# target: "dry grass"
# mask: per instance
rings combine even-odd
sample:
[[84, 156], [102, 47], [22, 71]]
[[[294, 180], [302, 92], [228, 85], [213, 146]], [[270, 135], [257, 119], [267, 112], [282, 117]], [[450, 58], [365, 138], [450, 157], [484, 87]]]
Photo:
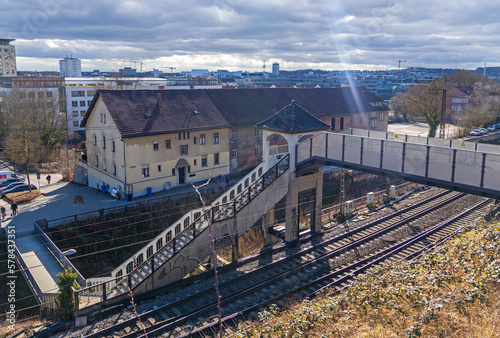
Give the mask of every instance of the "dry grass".
[[29, 202], [37, 198], [43, 194], [38, 190], [32, 190], [31, 192], [27, 191], [18, 192], [6, 194], [5, 199], [12, 203], [14, 202], [19, 203], [17, 204], [22, 203]]
[[[253, 254], [257, 253], [263, 248], [264, 244], [264, 239], [261, 228], [253, 228], [246, 232], [238, 238], [239, 244], [239, 258], [244, 257]], [[231, 261], [232, 257], [232, 250], [230, 246], [217, 250], [217, 254], [227, 261]]]
[[428, 253], [418, 261], [410, 263], [404, 263], [392, 268], [373, 270], [358, 278], [352, 287], [346, 291], [337, 295], [323, 295], [311, 301], [307, 300], [297, 303], [284, 312], [280, 312], [274, 307], [259, 314], [264, 321], [238, 334], [243, 337], [404, 337], [500, 337], [500, 224], [485, 225], [480, 223], [473, 229], [435, 251]]

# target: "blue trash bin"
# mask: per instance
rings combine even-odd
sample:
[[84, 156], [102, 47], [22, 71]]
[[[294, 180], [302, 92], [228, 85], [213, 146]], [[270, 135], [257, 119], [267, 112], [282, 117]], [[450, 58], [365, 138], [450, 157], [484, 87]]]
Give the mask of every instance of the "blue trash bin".
[[102, 185], [101, 188], [102, 193], [104, 194], [107, 192], [107, 188], [106, 185]]
[[150, 187], [148, 187], [146, 188], [147, 192], [147, 196], [152, 196], [152, 188]]

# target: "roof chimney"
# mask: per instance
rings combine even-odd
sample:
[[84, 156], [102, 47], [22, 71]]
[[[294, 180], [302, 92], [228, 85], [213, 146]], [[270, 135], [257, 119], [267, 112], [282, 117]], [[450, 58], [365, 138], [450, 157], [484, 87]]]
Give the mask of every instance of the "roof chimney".
[[162, 99], [162, 95], [163, 94], [159, 93], [156, 95], [157, 101], [157, 106], [161, 109], [163, 104]]

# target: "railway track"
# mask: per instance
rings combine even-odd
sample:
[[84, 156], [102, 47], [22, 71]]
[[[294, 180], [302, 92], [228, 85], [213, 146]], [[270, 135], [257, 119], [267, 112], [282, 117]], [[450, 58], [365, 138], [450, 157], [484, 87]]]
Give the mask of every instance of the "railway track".
[[[385, 263], [396, 263], [404, 259], [408, 260], [420, 255], [423, 251], [431, 249], [450, 238], [460, 229], [487, 212], [491, 200], [486, 200], [454, 217], [404, 241], [391, 246], [366, 257], [289, 291], [285, 296], [301, 299], [314, 296], [320, 292], [329, 290], [330, 295], [337, 293], [348, 287], [355, 277], [369, 269]], [[257, 320], [257, 314], [273, 304], [283, 304], [284, 296], [272, 298], [226, 316], [222, 318], [223, 331], [230, 336], [236, 327], [251, 320]], [[197, 337], [216, 336], [219, 331], [219, 322], [212, 317], [205, 325], [201, 325], [189, 331], [175, 337]], [[149, 333], [148, 337], [154, 337], [166, 331], [166, 326]]]
[[[262, 295], [261, 290], [269, 288], [267, 294], [274, 295], [264, 297], [273, 300], [280, 306], [284, 301], [279, 299], [287, 295], [282, 290], [295, 290], [292, 284], [275, 288], [286, 279], [300, 285], [307, 285], [320, 271], [324, 271], [323, 275], [328, 276], [331, 269], [331, 261], [343, 256], [354, 257], [361, 261], [358, 248], [363, 245], [383, 238], [390, 235], [410, 222], [446, 206], [459, 199], [464, 198], [463, 194], [452, 192], [445, 192], [410, 207], [352, 230], [346, 229], [345, 233], [299, 251], [287, 257], [276, 260], [251, 272], [221, 283], [219, 287], [222, 295], [222, 304], [225, 315], [230, 312], [235, 314], [227, 316], [226, 323], [243, 320], [240, 316], [244, 316], [241, 309], [250, 308], [255, 305], [263, 309], [270, 300], [259, 301]], [[197, 331], [193, 323], [204, 322], [207, 317], [213, 317], [213, 312], [216, 305], [215, 291], [212, 287], [141, 314], [141, 324], [137, 324], [137, 318], [132, 318], [86, 336], [91, 337], [119, 336], [124, 337], [133, 337], [140, 336], [145, 328], [150, 337], [169, 332], [176, 336]], [[201, 325], [200, 334], [203, 335], [204, 330], [213, 330], [213, 324]], [[295, 296], [302, 297], [302, 295], [294, 291]], [[307, 292], [311, 293], [314, 288], [311, 286]]]

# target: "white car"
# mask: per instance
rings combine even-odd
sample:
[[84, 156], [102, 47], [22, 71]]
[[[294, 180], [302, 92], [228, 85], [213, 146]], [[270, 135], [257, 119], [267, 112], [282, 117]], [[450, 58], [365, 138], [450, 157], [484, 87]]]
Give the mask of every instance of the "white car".
[[470, 134], [472, 136], [480, 136], [481, 134], [481, 132], [477, 129], [473, 130], [472, 130]]

